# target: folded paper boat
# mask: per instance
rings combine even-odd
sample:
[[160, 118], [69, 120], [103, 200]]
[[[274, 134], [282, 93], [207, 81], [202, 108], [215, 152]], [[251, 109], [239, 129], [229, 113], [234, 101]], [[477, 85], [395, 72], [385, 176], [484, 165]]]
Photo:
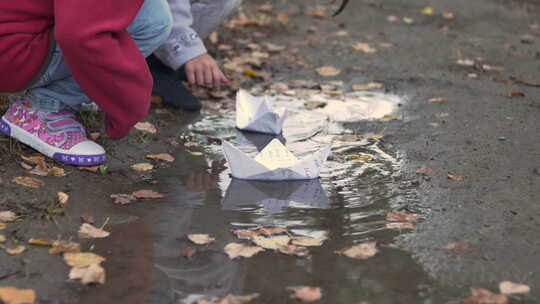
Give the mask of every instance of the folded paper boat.
[[231, 210], [240, 209], [252, 205], [261, 205], [265, 211], [272, 214], [281, 212], [284, 208], [312, 208], [325, 209], [330, 207], [330, 202], [328, 197], [319, 180], [315, 179], [310, 180], [292, 181], [276, 181], [272, 182], [232, 179], [230, 184], [222, 201], [222, 208], [225, 210]]
[[253, 96], [244, 90], [238, 90], [236, 98], [236, 127], [239, 129], [248, 131], [272, 134], [280, 134], [282, 130], [284, 121], [287, 115], [287, 110], [284, 108], [274, 109], [270, 104], [267, 97], [257, 97]]
[[235, 178], [249, 180], [268, 180], [272, 181], [287, 180], [299, 180], [314, 179], [319, 177], [320, 171], [326, 161], [331, 149], [330, 145], [303, 159], [299, 160], [277, 139], [273, 139], [254, 159], [228, 142], [224, 140], [222, 147], [233, 177]]

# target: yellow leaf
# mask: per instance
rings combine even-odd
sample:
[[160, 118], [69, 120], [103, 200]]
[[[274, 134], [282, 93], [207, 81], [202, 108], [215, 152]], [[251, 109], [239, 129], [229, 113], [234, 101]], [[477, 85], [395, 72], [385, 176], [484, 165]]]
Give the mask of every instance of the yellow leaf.
[[152, 164], [148, 163], [139, 163], [131, 166], [132, 169], [136, 171], [142, 172], [151, 170], [155, 167]]
[[52, 248], [48, 249], [50, 254], [54, 254], [73, 253], [79, 253], [80, 251], [80, 244], [74, 242], [62, 240], [60, 240], [53, 242], [52, 247]]
[[252, 69], [244, 69], [242, 73], [243, 75], [251, 77], [255, 77], [257, 76], [257, 72]]
[[412, 24], [414, 21], [415, 20], [409, 17], [405, 17], [402, 19], [404, 23], [408, 24]]
[[224, 250], [227, 255], [228, 255], [230, 259], [234, 259], [238, 257], [242, 257], [249, 258], [264, 250], [263, 248], [255, 246], [248, 246], [243, 244], [235, 243], [230, 243], [225, 246]]
[[289, 20], [289, 18], [288, 14], [284, 13], [285, 12], [281, 12], [276, 14], [276, 19], [283, 24], [288, 24]]
[[67, 264], [72, 267], [87, 267], [93, 264], [97, 264], [98, 265], [107, 260], [103, 257], [93, 253], [85, 252], [74, 253], [72, 252], [65, 252], [64, 255], [64, 259]]
[[359, 43], [361, 42], [352, 45], [352, 46], [355, 50], [363, 52], [367, 54], [372, 54], [377, 52], [377, 49], [376, 49], [372, 47], [367, 43]]
[[69, 274], [69, 279], [81, 279], [81, 282], [86, 285], [94, 283], [105, 284], [105, 278], [106, 276], [104, 268], [97, 264], [92, 264], [87, 267], [73, 267]]
[[358, 259], [367, 259], [377, 254], [378, 250], [376, 246], [376, 242], [366, 242], [368, 243], [363, 243], [352, 247], [348, 249], [340, 251], [336, 251], [336, 253], [344, 255], [351, 258]]
[[268, 249], [276, 250], [280, 247], [283, 246], [288, 245], [291, 239], [289, 236], [285, 235], [281, 236], [275, 236], [271, 237], [255, 236], [251, 239], [255, 244], [263, 248]]
[[430, 7], [426, 7], [422, 10], [422, 14], [427, 15], [433, 15], [434, 11], [434, 9]]
[[78, 234], [80, 238], [104, 238], [109, 237], [110, 233], [104, 230], [87, 223], [83, 223], [80, 228]]
[[14, 177], [12, 180], [12, 182], [23, 186], [25, 187], [32, 188], [36, 189], [41, 187], [45, 185], [46, 184], [42, 181], [34, 178], [28, 177], [22, 177], [18, 176], [20, 177]]
[[174, 162], [175, 158], [169, 154], [167, 153], [162, 153], [160, 154], [150, 154], [145, 157], [147, 158], [156, 160], [160, 160], [168, 162]]
[[26, 247], [22, 245], [19, 245], [19, 246], [12, 248], [7, 248], [5, 252], [11, 255], [16, 255], [21, 253], [25, 251], [26, 249]]
[[325, 237], [320, 237], [316, 238], [308, 237], [296, 237], [292, 239], [292, 244], [294, 245], [310, 247], [311, 246], [320, 246], [328, 239]]
[[30, 289], [19, 289], [12, 287], [0, 287], [0, 299], [3, 303], [8, 304], [35, 304], [36, 302], [37, 296], [35, 291]]
[[190, 234], [187, 236], [189, 240], [198, 245], [204, 245], [209, 244], [215, 242], [215, 238], [210, 237], [208, 234]]
[[32, 238], [28, 240], [28, 244], [34, 245], [45, 246], [53, 246], [51, 245], [55, 242], [53, 240], [45, 239], [36, 239]]

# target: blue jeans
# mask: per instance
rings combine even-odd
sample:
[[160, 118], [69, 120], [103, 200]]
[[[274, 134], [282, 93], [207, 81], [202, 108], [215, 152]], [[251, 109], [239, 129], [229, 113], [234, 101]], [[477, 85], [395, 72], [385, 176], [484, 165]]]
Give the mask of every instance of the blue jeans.
[[[49, 66], [43, 75], [25, 94], [24, 99], [38, 109], [43, 110], [57, 112], [61, 110], [68, 110], [79, 111], [82, 104], [91, 102], [90, 98], [86, 95], [71, 75], [69, 68], [64, 59], [61, 49], [56, 46]], [[145, 57], [149, 56], [156, 49], [168, 38], [172, 27], [172, 18], [169, 6], [167, 0], [145, 0], [136, 17], [127, 29], [130, 34]], [[98, 74], [94, 77], [100, 77]]]

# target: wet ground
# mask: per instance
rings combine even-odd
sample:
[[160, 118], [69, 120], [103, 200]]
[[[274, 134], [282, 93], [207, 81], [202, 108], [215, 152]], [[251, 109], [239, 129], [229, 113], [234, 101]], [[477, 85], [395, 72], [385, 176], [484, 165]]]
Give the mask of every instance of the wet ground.
[[[23, 243], [31, 237], [76, 239], [81, 214], [93, 214], [98, 226], [109, 218], [106, 229], [112, 232], [110, 238], [82, 242], [84, 248], [106, 256], [107, 284], [89, 287], [67, 279], [68, 268], [60, 257], [50, 256], [44, 248], [30, 246], [23, 254], [12, 256], [0, 252], [0, 285], [36, 289], [41, 303], [195, 303], [197, 299], [232, 294], [260, 293], [255, 303], [294, 303], [285, 287], [301, 285], [321, 286], [323, 293], [322, 303], [461, 303], [473, 286], [497, 290], [497, 283], [506, 280], [528, 284], [533, 289], [530, 295], [512, 298], [512, 303], [537, 303], [540, 296], [539, 208], [540, 168], [539, 88], [530, 85], [540, 82], [539, 27], [540, 6], [531, 1], [375, 1], [352, 1], [348, 10], [336, 19], [319, 19], [304, 13], [313, 2], [300, 0], [291, 5], [284, 1], [274, 1], [274, 12], [287, 12], [290, 23], [240, 29], [225, 28], [220, 34], [221, 40], [234, 46], [234, 52], [252, 48], [249, 43], [287, 45], [287, 50], [275, 55], [259, 68], [272, 74], [272, 81], [257, 79], [244, 83], [254, 93], [270, 95], [275, 105], [287, 107], [291, 113], [279, 138], [296, 156], [305, 156], [332, 142], [332, 153], [320, 180], [272, 183], [231, 180], [218, 140], [228, 140], [253, 156], [273, 137], [236, 131], [230, 98], [209, 100], [201, 115], [154, 108], [148, 119], [158, 127], [157, 136], [134, 131], [130, 137], [114, 143], [100, 137], [110, 156], [106, 174], [98, 174], [67, 167], [68, 177], [44, 177], [45, 187], [30, 190], [10, 182], [13, 176], [28, 176], [18, 155], [33, 152], [5, 138], [1, 138], [0, 208], [16, 211], [24, 220], [10, 225], [2, 232], [10, 241]], [[266, 225], [284, 226], [296, 235], [329, 237], [322, 247], [313, 248], [307, 259], [266, 252], [251, 258], [231, 261], [223, 252], [224, 245], [237, 239], [229, 230], [239, 227], [256, 227]], [[152, 189], [168, 195], [166, 199], [137, 202], [126, 206], [113, 205], [109, 196], [115, 193], [127, 193], [139, 189]], [[379, 254], [367, 260], [353, 260], [333, 252], [366, 241], [379, 241]], [[412, 229], [396, 229], [384, 219], [388, 211], [399, 210], [421, 215], [425, 219]], [[208, 233], [218, 240], [189, 259], [181, 256], [181, 249], [194, 246], [184, 237], [189, 233]], [[170, 164], [155, 161], [156, 169], [145, 173], [134, 172], [129, 166], [143, 160], [148, 153], [170, 153], [177, 159]], [[50, 209], [59, 190], [70, 194], [69, 207], [60, 215]], [[329, 64], [343, 70], [337, 77], [320, 77], [314, 68]], [[468, 242], [472, 250], [463, 253], [440, 249], [450, 242]], [[352, 93], [351, 84], [381, 82], [384, 88]], [[356, 52], [351, 45], [361, 41], [377, 49], [375, 53]], [[245, 4], [245, 13], [257, 15], [256, 8], [263, 0]], [[326, 106], [308, 111], [305, 102], [324, 101]], [[269, 85], [280, 81], [290, 86], [282, 93]], [[474, 66], [457, 65], [456, 60], [474, 59]], [[420, 13], [426, 5], [436, 9], [431, 16]], [[444, 11], [454, 12], [455, 18], [447, 20], [439, 14]], [[465, 177], [462, 181], [448, 180], [448, 173]], [[525, 96], [508, 97], [510, 89]], [[388, 22], [388, 16], [397, 16], [397, 22]], [[93, 132], [98, 130], [87, 114]], [[428, 102], [440, 96], [444, 102]]]

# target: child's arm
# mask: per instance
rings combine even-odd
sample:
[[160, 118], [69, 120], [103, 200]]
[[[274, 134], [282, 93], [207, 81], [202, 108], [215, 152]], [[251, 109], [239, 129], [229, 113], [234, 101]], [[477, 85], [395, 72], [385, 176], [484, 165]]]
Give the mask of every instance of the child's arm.
[[152, 82], [151, 76], [144, 58], [126, 29], [134, 18], [142, 4], [144, 0], [104, 0], [100, 1], [90, 0], [54, 0], [55, 18], [55, 38], [62, 51], [74, 78], [88, 96], [100, 106], [107, 114], [107, 130], [110, 137], [115, 138], [125, 136], [136, 123], [144, 118], [148, 110], [151, 96]]

